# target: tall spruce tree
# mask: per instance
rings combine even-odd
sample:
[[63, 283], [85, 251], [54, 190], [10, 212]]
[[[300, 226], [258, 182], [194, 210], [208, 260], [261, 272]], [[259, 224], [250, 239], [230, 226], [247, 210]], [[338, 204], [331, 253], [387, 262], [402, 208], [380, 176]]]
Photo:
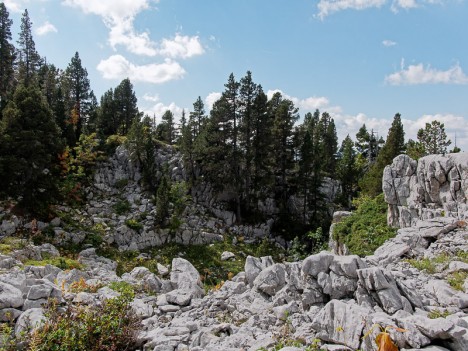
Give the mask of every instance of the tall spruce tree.
[[273, 151], [275, 172], [277, 180], [276, 185], [278, 193], [280, 209], [284, 215], [287, 211], [288, 191], [288, 176], [295, 166], [294, 161], [293, 132], [293, 127], [295, 123], [299, 118], [298, 111], [291, 100], [283, 99], [280, 93], [275, 93], [271, 99], [273, 116], [274, 116], [272, 133], [273, 137]]
[[256, 97], [257, 89], [256, 85], [253, 81], [251, 72], [249, 70], [240, 81], [239, 97], [240, 113], [240, 147], [242, 150], [242, 157], [241, 166], [243, 170], [244, 179], [243, 188], [243, 195], [245, 199], [245, 206], [249, 211], [251, 203], [251, 198], [250, 198], [252, 183], [253, 166], [254, 153], [253, 146], [255, 118], [254, 111], [254, 102]]
[[253, 134], [254, 134], [252, 143], [253, 153], [253, 163], [254, 167], [253, 174], [253, 189], [257, 194], [268, 193], [272, 188], [274, 182], [273, 169], [273, 124], [274, 116], [269, 112], [267, 95], [263, 91], [262, 87], [258, 84], [256, 94], [253, 105]]
[[169, 144], [171, 146], [175, 138], [175, 126], [174, 117], [173, 113], [169, 110], [166, 110], [162, 117], [162, 136], [161, 140]]
[[42, 60], [36, 49], [32, 34], [32, 23], [29, 17], [29, 15], [27, 8], [22, 15], [21, 22], [21, 29], [19, 34], [19, 38], [17, 42], [19, 46], [18, 50], [19, 56], [19, 80], [23, 85], [27, 86], [33, 83], [36, 78], [36, 74], [42, 62]]
[[13, 22], [9, 17], [9, 14], [3, 2], [1, 2], [0, 5], [0, 120], [2, 115], [1, 113], [5, 107], [12, 94], [14, 82], [14, 71], [15, 49], [11, 41], [12, 40], [11, 29]]
[[200, 96], [199, 96], [195, 102], [193, 104], [193, 110], [189, 115], [189, 122], [188, 122], [190, 126], [192, 131], [191, 131], [193, 138], [195, 138], [200, 134], [203, 127], [206, 121], [206, 117], [204, 108], [204, 104]]
[[113, 97], [117, 116], [115, 117], [118, 121], [118, 128], [119, 134], [126, 136], [134, 120], [139, 117], [139, 112], [137, 106], [137, 99], [132, 84], [128, 78], [126, 78], [115, 88]]
[[323, 170], [328, 176], [333, 177], [335, 173], [336, 167], [336, 154], [338, 150], [338, 144], [335, 124], [333, 119], [327, 112], [323, 112], [318, 125], [319, 133], [321, 137], [322, 146]]
[[424, 151], [424, 155], [435, 154], [445, 154], [447, 151], [447, 147], [451, 144], [451, 140], [448, 140], [445, 132], [445, 128], [444, 124], [436, 120], [435, 120], [430, 123], [426, 123], [425, 127], [418, 130], [417, 136], [418, 140]]
[[401, 116], [398, 112], [394, 117], [393, 121], [388, 133], [387, 139], [375, 162], [363, 178], [360, 183], [361, 188], [364, 193], [372, 196], [376, 196], [382, 192], [382, 177], [385, 166], [391, 164], [394, 158], [405, 151], [404, 134], [403, 126], [401, 120]]
[[45, 99], [37, 87], [31, 85], [27, 87], [19, 86], [15, 92], [13, 99], [4, 110], [4, 116], [0, 128], [0, 171], [2, 180], [0, 190], [7, 195], [16, 196], [21, 196], [21, 202], [22, 206], [34, 212], [42, 214], [48, 202], [52, 201], [57, 192], [57, 184], [58, 156], [63, 147], [60, 136], [60, 131], [54, 120], [52, 113]]
[[339, 153], [340, 156], [338, 162], [336, 175], [341, 184], [341, 204], [346, 208], [350, 207], [352, 198], [356, 195], [359, 174], [359, 170], [356, 163], [356, 153], [354, 149], [354, 143], [348, 134], [347, 136], [343, 141]]
[[83, 66], [78, 52], [76, 52], [64, 73], [66, 84], [66, 88], [68, 107], [67, 105], [69, 116], [68, 123], [72, 126], [74, 133], [74, 137], [72, 140], [68, 140], [68, 145], [75, 145], [81, 135], [83, 127], [87, 122], [87, 118], [89, 117], [90, 105], [90, 84], [87, 71]]

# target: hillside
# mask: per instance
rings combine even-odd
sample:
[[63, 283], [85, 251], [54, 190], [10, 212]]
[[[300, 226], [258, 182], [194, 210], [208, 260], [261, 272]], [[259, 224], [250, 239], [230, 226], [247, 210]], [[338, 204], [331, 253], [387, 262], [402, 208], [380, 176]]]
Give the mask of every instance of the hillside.
[[[3, 236], [0, 282], [2, 286], [0, 316], [4, 322], [11, 321], [17, 340], [31, 326], [46, 323], [46, 330], [64, 331], [79, 327], [72, 323], [58, 325], [48, 318], [57, 306], [75, 309], [86, 315], [98, 310], [103, 319], [113, 309], [119, 309], [129, 328], [123, 335], [135, 335], [136, 344], [131, 349], [158, 350], [248, 350], [270, 349], [279, 350], [378, 350], [374, 340], [382, 328], [387, 330], [391, 339], [401, 350], [466, 350], [468, 346], [468, 299], [466, 279], [468, 272], [468, 252], [466, 223], [462, 218], [446, 216], [414, 221], [411, 226], [400, 229], [396, 237], [388, 241], [371, 256], [361, 258], [355, 255], [339, 256], [325, 251], [296, 262], [275, 262], [270, 256], [243, 258], [241, 252], [223, 254], [222, 262], [245, 262], [242, 272], [226, 276], [229, 280], [207, 291], [202, 284], [208, 273], [198, 271], [180, 251], [171, 262], [142, 253], [135, 261], [143, 263], [150, 258], [154, 263], [150, 270], [143, 266], [122, 270], [121, 262], [100, 256], [100, 251], [91, 245], [119, 244], [121, 249], [156, 243], [139, 238], [161, 238], [160, 233], [151, 234], [123, 224], [130, 219], [141, 218], [140, 213], [149, 212], [141, 225], [150, 227], [152, 205], [141, 194], [132, 180], [138, 179], [138, 170], [126, 161], [124, 149], [119, 149], [114, 157], [104, 163], [95, 174], [93, 187], [87, 190], [89, 202], [83, 211], [69, 210], [70, 223], [81, 223], [74, 230], [64, 218], [57, 217], [50, 223], [22, 223], [22, 218], [9, 215], [5, 208], [1, 227]], [[220, 239], [227, 234], [222, 228], [246, 230], [236, 225], [227, 226], [228, 215], [214, 216], [198, 203], [198, 212], [189, 214], [195, 223], [203, 223], [192, 232], [192, 243], [202, 233], [202, 237]], [[80, 252], [76, 261], [60, 256], [60, 252], [51, 244], [38, 243], [34, 245], [26, 240], [14, 239], [21, 231], [42, 230], [53, 226], [49, 239], [57, 245], [81, 243], [90, 247]], [[126, 198], [131, 208], [125, 216], [105, 215], [113, 208], [118, 198]], [[103, 242], [89, 240], [90, 233], [86, 229], [90, 224], [103, 229]], [[55, 298], [58, 304], [44, 308], [40, 306], [50, 298]], [[38, 339], [46, 335], [40, 328], [31, 335]], [[120, 298], [110, 307], [106, 301], [120, 294]], [[467, 162], [458, 157], [458, 167], [465, 167]], [[125, 186], [115, 188], [110, 184], [121, 183], [126, 178]], [[385, 171], [397, 180], [401, 173]], [[431, 156], [434, 162], [442, 162], [446, 158]], [[8, 342], [5, 323], [3, 327], [4, 342]], [[48, 340], [51, 344], [59, 334], [53, 333]], [[456, 197], [459, 207], [464, 204], [462, 197]], [[100, 318], [94, 320], [93, 328], [98, 328]], [[174, 240], [186, 240], [183, 236], [175, 236]], [[464, 171], [459, 181], [464, 184]], [[179, 174], [175, 165], [173, 176]], [[101, 342], [103, 335], [95, 335]], [[466, 191], [463, 185], [458, 191]]]

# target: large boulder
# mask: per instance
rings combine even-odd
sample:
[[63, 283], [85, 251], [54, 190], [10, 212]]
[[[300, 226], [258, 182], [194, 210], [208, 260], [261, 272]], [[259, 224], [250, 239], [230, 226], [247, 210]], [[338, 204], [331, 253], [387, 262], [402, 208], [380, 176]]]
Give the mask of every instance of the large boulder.
[[383, 189], [385, 200], [389, 205], [388, 216], [389, 225], [400, 227], [408, 227], [414, 225], [418, 219], [425, 220], [437, 217], [452, 217], [460, 219], [468, 219], [468, 206], [467, 202], [468, 186], [468, 153], [457, 153], [444, 155], [428, 155], [416, 161], [405, 155], [399, 155], [394, 159], [392, 164], [386, 167], [383, 174]]

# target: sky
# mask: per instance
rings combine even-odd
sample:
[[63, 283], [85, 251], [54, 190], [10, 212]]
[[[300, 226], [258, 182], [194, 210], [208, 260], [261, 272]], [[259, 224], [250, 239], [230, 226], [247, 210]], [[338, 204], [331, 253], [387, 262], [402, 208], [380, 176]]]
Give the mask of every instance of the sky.
[[201, 95], [207, 111], [220, 95], [231, 72], [239, 80], [249, 71], [270, 97], [278, 90], [299, 108], [301, 116], [316, 109], [329, 112], [335, 120], [340, 143], [348, 133], [352, 138], [363, 124], [385, 138], [395, 113], [401, 114], [407, 138], [416, 139], [417, 130], [435, 119], [444, 123], [449, 138], [464, 150], [468, 150], [468, 0], [173, 0], [5, 0], [5, 4], [14, 22], [12, 30], [15, 41], [20, 28], [21, 13], [27, 8], [33, 24], [33, 35], [39, 54], [58, 67], [65, 69], [77, 51], [99, 101], [102, 94], [128, 77], [134, 85], [140, 110], [159, 119], [168, 108], [178, 117], [183, 109], [190, 111], [196, 99]]

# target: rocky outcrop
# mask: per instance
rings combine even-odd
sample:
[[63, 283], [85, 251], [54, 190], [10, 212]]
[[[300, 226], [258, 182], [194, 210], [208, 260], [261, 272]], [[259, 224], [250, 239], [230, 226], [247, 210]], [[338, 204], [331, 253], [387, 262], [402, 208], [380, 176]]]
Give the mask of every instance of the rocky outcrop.
[[409, 227], [415, 224], [417, 220], [425, 220], [437, 217], [451, 217], [463, 220], [468, 217], [468, 206], [467, 202], [468, 188], [468, 153], [457, 153], [444, 155], [432, 155], [426, 156], [416, 161], [405, 155], [396, 156], [391, 165], [385, 167], [383, 178], [383, 189], [386, 201], [389, 205], [388, 220], [389, 225], [400, 227]]
[[[53, 245], [32, 246], [28, 245], [1, 257], [0, 262], [13, 262], [13, 267], [0, 271], [0, 321], [16, 321], [15, 330], [19, 333], [33, 329], [47, 320], [42, 307], [49, 299], [56, 298], [61, 305], [78, 304], [92, 307], [107, 299], [115, 298], [119, 293], [110, 288], [114, 282], [125, 282], [132, 285], [137, 293], [130, 307], [143, 323], [138, 335], [139, 349], [144, 350], [253, 350], [275, 348], [280, 341], [294, 340], [326, 350], [376, 351], [375, 338], [380, 331], [372, 325], [403, 328], [405, 333], [389, 328], [390, 336], [400, 349], [412, 350], [463, 351], [468, 347], [468, 281], [462, 286], [463, 291], [456, 290], [447, 282], [451, 274], [468, 271], [468, 265], [458, 257], [460, 252], [468, 252], [467, 229], [454, 218], [446, 217], [417, 222], [414, 227], [400, 229], [397, 235], [377, 250], [373, 256], [362, 258], [354, 255], [340, 256], [325, 251], [308, 257], [300, 262], [275, 263], [271, 257], [247, 257], [244, 269], [218, 289], [205, 293], [199, 273], [190, 262], [181, 257], [174, 258], [171, 267], [158, 266], [159, 274], [140, 266], [120, 276], [116, 273], [117, 263], [97, 254], [93, 247], [79, 253], [79, 260], [84, 268], [65, 271], [49, 265], [41, 267], [25, 266], [14, 257], [24, 258], [31, 255], [57, 254]], [[420, 271], [409, 264], [405, 258], [419, 259], [439, 257], [442, 253], [453, 260], [439, 266], [435, 275]], [[100, 289], [76, 292], [76, 286], [90, 286], [99, 284]], [[443, 311], [446, 317], [433, 318]], [[306, 346], [295, 349], [304, 350]]]

